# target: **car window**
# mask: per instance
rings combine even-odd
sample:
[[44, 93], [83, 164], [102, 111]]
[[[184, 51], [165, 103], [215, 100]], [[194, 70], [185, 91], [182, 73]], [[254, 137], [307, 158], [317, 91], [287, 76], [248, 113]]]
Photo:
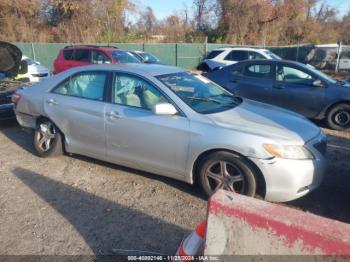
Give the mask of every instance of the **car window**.
[[224, 51], [225, 50], [215, 50], [211, 51], [207, 56], [206, 59], [212, 59], [216, 57]]
[[247, 65], [245, 70], [244, 75], [249, 77], [262, 78], [266, 78], [264, 79], [270, 78], [271, 74], [271, 65], [267, 64], [255, 64], [251, 65]]
[[148, 110], [152, 110], [152, 109], [156, 104], [161, 103], [168, 102], [164, 95], [155, 87], [139, 77], [130, 75], [119, 74], [116, 75], [113, 87], [113, 103], [119, 104], [127, 106], [131, 106], [141, 108]]
[[90, 62], [90, 50], [86, 49], [76, 49], [73, 54], [73, 60], [83, 62]]
[[264, 56], [257, 52], [249, 52], [249, 59], [266, 59]]
[[276, 76], [276, 80], [290, 83], [301, 84], [310, 84], [314, 79], [311, 75], [299, 69], [293, 67], [280, 65], [277, 65]]
[[99, 101], [103, 101], [104, 90], [107, 77], [107, 73], [103, 72], [84, 72], [75, 75], [71, 77], [67, 80], [56, 87], [53, 91], [53, 93], [70, 96], [78, 97], [95, 100]]
[[141, 63], [139, 59], [137, 59], [134, 55], [129, 52], [125, 51], [110, 51], [109, 53], [111, 54], [118, 63]]
[[350, 51], [346, 51], [348, 52], [342, 52], [340, 58], [341, 59], [350, 59]]
[[63, 53], [64, 59], [67, 60], [72, 60], [73, 58], [73, 50], [71, 49], [67, 49], [69, 50], [64, 50]]
[[265, 51], [261, 51], [268, 55], [273, 59], [280, 60], [281, 60], [283, 59], [274, 53], [268, 50], [263, 50]]
[[236, 61], [240, 61], [247, 60], [248, 58], [248, 51], [231, 51], [225, 58], [225, 60]]
[[102, 52], [98, 50], [93, 50], [92, 53], [92, 63], [97, 64], [110, 63], [111, 61], [109, 57], [108, 57]]
[[136, 54], [140, 56], [144, 59], [144, 61], [151, 63], [156, 63], [160, 61], [158, 58], [153, 55], [149, 53], [144, 52], [140, 52]]

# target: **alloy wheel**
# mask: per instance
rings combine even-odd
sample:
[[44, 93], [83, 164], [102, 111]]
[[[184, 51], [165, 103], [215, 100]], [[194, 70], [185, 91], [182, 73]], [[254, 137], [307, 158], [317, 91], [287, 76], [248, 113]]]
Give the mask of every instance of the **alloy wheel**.
[[45, 122], [45, 123], [40, 124], [39, 129], [39, 134], [37, 137], [37, 142], [38, 146], [41, 150], [45, 152], [49, 150], [50, 150], [52, 144], [56, 136], [56, 130], [53, 124], [49, 122]]
[[209, 165], [205, 172], [205, 177], [213, 192], [219, 189], [222, 189], [243, 194], [245, 189], [245, 178], [240, 169], [235, 165], [229, 162], [225, 161], [216, 161]]

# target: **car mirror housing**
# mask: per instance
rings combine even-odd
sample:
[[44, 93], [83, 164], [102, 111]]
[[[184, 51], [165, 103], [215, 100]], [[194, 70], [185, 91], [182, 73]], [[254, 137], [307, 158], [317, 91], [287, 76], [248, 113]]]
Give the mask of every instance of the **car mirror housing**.
[[325, 87], [325, 84], [320, 80], [318, 79], [312, 82], [312, 86], [317, 87]]
[[175, 115], [177, 112], [176, 108], [171, 104], [169, 103], [159, 103], [154, 106], [153, 109], [154, 114], [159, 115]]

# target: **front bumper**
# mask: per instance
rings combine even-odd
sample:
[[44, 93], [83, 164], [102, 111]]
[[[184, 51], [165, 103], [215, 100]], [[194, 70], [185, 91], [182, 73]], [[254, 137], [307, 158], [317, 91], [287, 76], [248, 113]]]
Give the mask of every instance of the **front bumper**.
[[278, 202], [287, 202], [301, 197], [316, 189], [322, 182], [327, 165], [326, 160], [325, 137], [323, 134], [308, 142], [306, 146], [314, 155], [316, 159], [310, 160], [296, 160], [276, 158], [267, 160], [252, 158], [251, 159], [257, 166], [263, 174], [266, 184], [266, 191], [265, 198], [267, 201]]

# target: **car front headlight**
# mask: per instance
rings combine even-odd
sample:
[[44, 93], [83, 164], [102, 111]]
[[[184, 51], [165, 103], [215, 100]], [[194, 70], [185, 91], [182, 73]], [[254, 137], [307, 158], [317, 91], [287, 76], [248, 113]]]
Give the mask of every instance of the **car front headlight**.
[[308, 149], [303, 146], [297, 145], [287, 145], [267, 144], [263, 144], [264, 149], [273, 156], [275, 157], [287, 159], [301, 160], [310, 159], [314, 159], [313, 155]]

